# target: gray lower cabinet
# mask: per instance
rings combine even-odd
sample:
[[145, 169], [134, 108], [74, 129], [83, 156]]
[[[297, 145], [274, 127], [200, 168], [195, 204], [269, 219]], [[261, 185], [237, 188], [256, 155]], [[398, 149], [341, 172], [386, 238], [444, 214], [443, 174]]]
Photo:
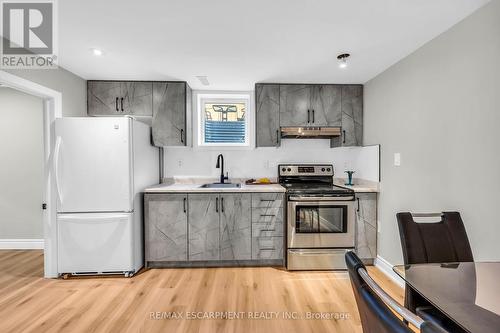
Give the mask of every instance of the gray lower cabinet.
[[187, 108], [190, 103], [190, 89], [186, 82], [153, 82], [153, 115], [152, 126], [153, 142], [155, 146], [163, 147], [166, 146], [185, 146], [187, 141], [186, 124], [186, 116]]
[[252, 196], [252, 259], [257, 260], [283, 260], [284, 237], [283, 212], [284, 195], [281, 193], [254, 193]]
[[145, 228], [145, 258], [146, 262], [159, 261], [185, 261], [188, 259], [187, 244], [187, 194], [146, 194], [145, 197]]
[[363, 126], [363, 85], [342, 86], [342, 89], [342, 146], [362, 146]]
[[143, 116], [152, 116], [152, 82], [132, 81], [87, 81], [87, 111], [90, 116], [128, 115]]
[[377, 193], [356, 193], [357, 206], [356, 213], [356, 247], [357, 255], [366, 262], [372, 263], [375, 257], [376, 259], [377, 243]]
[[255, 88], [256, 100], [256, 147], [276, 147], [280, 145], [280, 122], [279, 118], [280, 108], [280, 86], [277, 84], [256, 84]]
[[220, 207], [218, 194], [189, 194], [188, 226], [189, 230], [188, 236], [189, 242], [189, 254], [188, 259], [192, 261], [220, 260], [220, 232], [219, 211]]
[[251, 259], [251, 194], [247, 193], [221, 193], [219, 198], [220, 202], [220, 260], [247, 260]]

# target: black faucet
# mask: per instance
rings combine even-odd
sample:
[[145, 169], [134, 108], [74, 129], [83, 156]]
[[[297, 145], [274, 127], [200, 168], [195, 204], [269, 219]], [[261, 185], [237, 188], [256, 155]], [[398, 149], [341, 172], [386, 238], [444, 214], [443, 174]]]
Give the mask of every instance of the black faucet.
[[222, 154], [219, 154], [217, 158], [216, 168], [220, 168], [221, 170], [220, 179], [220, 183], [224, 183], [224, 181], [228, 179], [228, 175], [224, 176], [224, 159]]

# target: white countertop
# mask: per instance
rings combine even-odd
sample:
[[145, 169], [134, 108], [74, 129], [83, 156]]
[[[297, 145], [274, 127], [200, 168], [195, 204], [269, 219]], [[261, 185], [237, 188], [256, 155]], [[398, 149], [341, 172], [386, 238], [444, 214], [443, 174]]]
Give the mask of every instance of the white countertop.
[[351, 186], [345, 185], [346, 181], [346, 179], [342, 178], [334, 178], [333, 184], [338, 186], [351, 189], [358, 193], [378, 193], [380, 189], [379, 184], [381, 183], [372, 181], [356, 178], [354, 178], [353, 181], [354, 185]]
[[175, 183], [173, 184], [161, 184], [147, 188], [143, 192], [150, 193], [179, 193], [194, 192], [198, 193], [217, 192], [274, 192], [284, 192], [287, 190], [279, 184], [259, 185], [247, 185], [243, 183], [240, 188], [203, 188], [199, 187], [203, 184], [197, 183]]

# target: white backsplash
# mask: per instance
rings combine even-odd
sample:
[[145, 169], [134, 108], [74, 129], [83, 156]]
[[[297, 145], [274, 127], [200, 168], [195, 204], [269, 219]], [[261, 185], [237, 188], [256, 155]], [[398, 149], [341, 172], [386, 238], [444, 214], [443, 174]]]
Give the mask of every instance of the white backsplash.
[[262, 148], [239, 150], [230, 149], [210, 150], [188, 147], [171, 147], [165, 148], [165, 177], [216, 177], [220, 174], [220, 170], [215, 168], [217, 155], [221, 153], [224, 155], [224, 167], [230, 178], [276, 177], [279, 163], [326, 163], [334, 165], [335, 177], [346, 178], [345, 170], [356, 170], [354, 177], [374, 181], [379, 181], [379, 146], [334, 148], [329, 147], [330, 141], [323, 139], [283, 139], [280, 148]]

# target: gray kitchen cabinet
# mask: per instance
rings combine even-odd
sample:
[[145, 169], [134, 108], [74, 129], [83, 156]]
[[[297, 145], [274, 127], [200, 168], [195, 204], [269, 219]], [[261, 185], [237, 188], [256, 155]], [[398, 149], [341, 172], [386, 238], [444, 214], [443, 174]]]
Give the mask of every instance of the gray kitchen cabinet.
[[356, 213], [356, 249], [357, 255], [367, 263], [372, 263], [377, 254], [377, 193], [356, 193], [357, 206]]
[[284, 127], [311, 126], [310, 102], [311, 100], [311, 85], [287, 84], [289, 85], [280, 85], [280, 109], [279, 116], [280, 126]]
[[186, 82], [153, 82], [153, 92], [152, 96], [153, 106], [152, 132], [154, 145], [159, 147], [170, 146], [186, 146], [187, 139], [186, 126], [186, 113], [190, 103], [191, 90]]
[[348, 85], [342, 87], [342, 146], [362, 146], [363, 126], [363, 85]]
[[189, 208], [188, 212], [189, 244], [189, 253], [188, 257], [190, 261], [220, 260], [220, 250], [219, 237], [220, 233], [219, 212], [220, 206], [219, 195], [214, 193], [208, 194], [188, 194]]
[[131, 115], [140, 116], [152, 116], [152, 83], [139, 81], [87, 81], [87, 111], [89, 116]]
[[256, 147], [276, 147], [280, 145], [280, 122], [279, 118], [280, 112], [280, 86], [277, 84], [256, 84], [255, 88], [256, 106]]
[[252, 193], [252, 259], [257, 260], [283, 260], [284, 237], [283, 212], [284, 195], [281, 193]]
[[219, 198], [220, 202], [220, 260], [247, 260], [251, 259], [251, 194], [247, 193], [221, 193]]
[[146, 263], [154, 261], [186, 261], [188, 257], [187, 248], [187, 194], [146, 194], [145, 197], [145, 259]]
[[313, 85], [311, 88], [311, 101], [310, 105], [312, 126], [318, 126], [341, 127], [342, 125], [341, 109], [342, 103], [342, 87], [337, 85]]

